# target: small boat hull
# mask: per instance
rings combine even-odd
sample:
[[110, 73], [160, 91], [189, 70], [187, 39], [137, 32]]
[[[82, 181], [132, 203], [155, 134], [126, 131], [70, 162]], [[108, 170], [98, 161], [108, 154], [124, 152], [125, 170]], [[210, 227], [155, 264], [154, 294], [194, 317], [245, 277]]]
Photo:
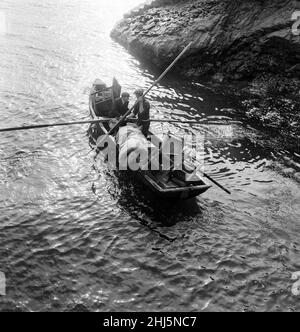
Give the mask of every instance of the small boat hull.
[[[206, 192], [206, 191], [212, 187], [206, 183], [203, 178], [199, 178], [199, 181], [192, 183], [186, 183], [177, 179], [176, 183], [170, 176], [170, 172], [162, 171], [122, 171], [123, 172], [129, 172], [134, 173], [135, 178], [141, 183], [142, 183], [157, 196], [167, 199], [177, 199], [184, 200], [196, 197]], [[92, 143], [96, 145], [97, 138], [101, 135], [108, 134], [109, 128], [107, 123], [92, 124], [89, 132]], [[90, 114], [93, 119], [99, 118], [95, 110], [95, 84], [94, 84], [90, 98], [89, 106], [90, 110]], [[114, 96], [114, 91], [118, 91], [120, 94], [119, 85], [115, 79], [111, 89]], [[155, 141], [160, 142], [160, 138], [156, 137]]]
[[136, 175], [139, 180], [140, 181], [145, 184], [148, 188], [158, 196], [163, 198], [172, 199], [176, 199], [185, 200], [189, 199], [194, 198], [206, 192], [211, 187], [208, 185], [203, 185], [186, 187], [170, 188], [161, 189], [161, 187], [157, 185], [157, 183], [151, 179], [150, 175], [145, 174], [141, 171], [138, 171]]

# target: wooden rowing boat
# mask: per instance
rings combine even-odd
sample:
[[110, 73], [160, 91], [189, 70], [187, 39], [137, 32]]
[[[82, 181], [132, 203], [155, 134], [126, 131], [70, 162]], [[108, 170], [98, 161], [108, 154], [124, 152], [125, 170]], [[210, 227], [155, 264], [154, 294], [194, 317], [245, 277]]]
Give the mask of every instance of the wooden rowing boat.
[[[207, 184], [203, 178], [197, 174], [192, 181], [186, 181], [186, 175], [193, 173], [196, 167], [188, 163], [186, 163], [183, 171], [162, 171], [144, 171], [140, 170], [135, 172], [131, 171], [120, 171], [134, 173], [135, 177], [148, 188], [157, 195], [164, 198], [181, 199], [189, 199], [202, 194], [208, 190], [211, 186]], [[107, 111], [113, 106], [114, 99], [120, 98], [121, 88], [116, 79], [114, 79], [112, 87], [107, 88], [101, 80], [97, 79], [94, 83], [90, 95], [89, 104], [90, 114], [93, 119], [96, 119], [108, 117]], [[92, 125], [89, 132], [91, 141], [95, 144], [99, 136], [108, 133], [109, 129], [108, 123], [98, 123]], [[153, 144], [153, 141], [159, 150], [162, 142], [160, 138], [154, 135], [156, 140], [151, 139]]]

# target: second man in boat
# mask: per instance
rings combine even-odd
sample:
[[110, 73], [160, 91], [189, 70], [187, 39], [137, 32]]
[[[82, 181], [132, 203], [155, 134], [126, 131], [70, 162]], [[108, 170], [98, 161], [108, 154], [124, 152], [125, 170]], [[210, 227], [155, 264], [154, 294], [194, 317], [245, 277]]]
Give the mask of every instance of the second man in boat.
[[123, 92], [121, 96], [121, 98], [116, 99], [114, 103], [113, 108], [110, 114], [110, 117], [114, 118], [118, 118], [125, 115], [126, 113], [129, 109], [129, 104], [130, 94], [126, 92]]
[[[133, 110], [133, 114], [127, 118], [130, 123], [130, 119], [137, 118], [136, 124], [141, 130], [144, 136], [148, 136], [149, 129], [150, 125], [150, 104], [143, 95], [144, 93], [143, 89], [139, 89], [134, 92], [136, 99], [136, 104]], [[115, 101], [112, 111], [110, 113], [110, 117], [117, 119], [125, 115], [129, 109], [129, 102], [130, 96], [128, 92], [123, 92], [120, 98]], [[117, 120], [113, 120], [115, 121], [111, 121], [110, 126], [112, 127], [116, 124]]]

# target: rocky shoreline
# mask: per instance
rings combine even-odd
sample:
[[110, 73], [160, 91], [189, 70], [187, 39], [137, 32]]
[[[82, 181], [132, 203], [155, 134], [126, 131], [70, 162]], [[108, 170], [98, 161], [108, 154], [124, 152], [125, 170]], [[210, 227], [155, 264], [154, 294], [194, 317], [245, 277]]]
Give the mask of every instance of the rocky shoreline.
[[293, 23], [292, 15], [298, 8], [300, 12], [300, 1], [284, 0], [180, 0], [155, 0], [128, 14], [119, 22], [111, 33], [111, 37], [129, 50], [132, 54], [160, 68], [164, 68], [190, 41], [194, 43], [185, 58], [176, 67], [176, 73], [188, 78], [206, 80], [223, 84], [241, 81], [247, 81], [245, 95], [241, 100], [241, 106], [249, 118], [256, 120], [266, 127], [276, 129], [281, 134], [288, 137], [294, 141], [295, 148], [299, 151], [300, 133], [300, 120], [299, 116], [300, 104], [300, 36], [292, 32]]

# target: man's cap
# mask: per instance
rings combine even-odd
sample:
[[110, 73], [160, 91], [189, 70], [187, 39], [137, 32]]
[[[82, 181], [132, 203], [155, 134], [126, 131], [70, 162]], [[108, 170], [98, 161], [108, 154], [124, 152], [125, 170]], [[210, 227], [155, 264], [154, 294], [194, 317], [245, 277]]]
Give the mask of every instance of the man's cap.
[[121, 97], [127, 98], [125, 97], [130, 97], [130, 94], [128, 92], [123, 92], [121, 95]]
[[135, 90], [134, 94], [139, 97], [143, 96], [144, 92], [144, 90], [142, 89], [139, 89]]

